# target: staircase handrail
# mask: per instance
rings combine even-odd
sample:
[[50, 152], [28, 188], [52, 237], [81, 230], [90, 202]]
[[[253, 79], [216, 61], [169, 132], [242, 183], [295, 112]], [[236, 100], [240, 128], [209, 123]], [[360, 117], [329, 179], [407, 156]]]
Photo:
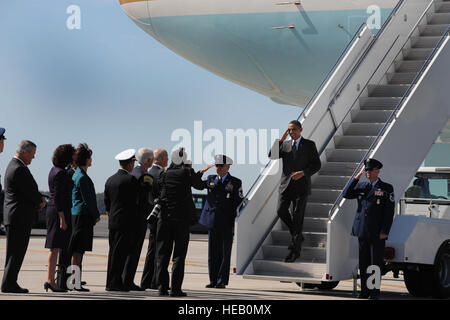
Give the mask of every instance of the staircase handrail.
[[[383, 136], [387, 127], [391, 122], [394, 117], [396, 117], [397, 112], [403, 104], [411, 91], [417, 82], [420, 78], [425, 69], [429, 66], [429, 64], [434, 57], [436, 53], [440, 48], [442, 44], [450, 34], [450, 26], [448, 26], [442, 35], [440, 39], [434, 48], [427, 57], [424, 63], [403, 95], [401, 99], [393, 110], [388, 119], [371, 145], [365, 154], [363, 158], [354, 171], [351, 176], [352, 178], [346, 184], [343, 190], [345, 190], [351, 182], [352, 180], [361, 169], [364, 162], [368, 157], [378, 143], [379, 139]], [[332, 214], [336, 209], [343, 198], [343, 192], [341, 192], [329, 212], [329, 219], [332, 219]]]

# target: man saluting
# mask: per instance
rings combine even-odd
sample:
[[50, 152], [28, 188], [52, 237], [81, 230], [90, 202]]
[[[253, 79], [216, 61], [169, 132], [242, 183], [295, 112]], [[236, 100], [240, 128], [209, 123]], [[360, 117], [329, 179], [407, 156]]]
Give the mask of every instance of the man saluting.
[[207, 200], [200, 219], [200, 223], [208, 227], [208, 267], [210, 282], [205, 288], [224, 288], [228, 285], [230, 270], [230, 263], [234, 230], [234, 226], [236, 215], [236, 210], [243, 199], [242, 181], [229, 173], [230, 166], [234, 161], [225, 155], [215, 155], [215, 163], [217, 175], [209, 175], [206, 181], [204, 181], [204, 186], [208, 191]]
[[[368, 290], [367, 281], [368, 277], [367, 268], [372, 265], [377, 265], [382, 271], [384, 256], [385, 240], [387, 239], [393, 221], [395, 200], [393, 186], [382, 181], [379, 177], [379, 172], [383, 165], [380, 161], [373, 159], [367, 159], [364, 163], [364, 167], [360, 171], [346, 188], [343, 193], [346, 199], [358, 199], [358, 207], [352, 230], [352, 235], [358, 237], [359, 245], [359, 265], [361, 280], [361, 292], [358, 298], [365, 298], [378, 299], [381, 291], [377, 289]], [[364, 172], [368, 180], [363, 182], [358, 181]]]
[[[279, 190], [279, 196], [277, 213], [281, 220], [286, 224], [289, 229], [291, 236], [290, 252], [284, 262], [293, 262], [300, 256], [301, 246], [303, 240], [302, 231], [305, 211], [307, 202], [307, 198], [311, 190], [311, 176], [321, 169], [321, 162], [314, 142], [301, 136], [302, 126], [299, 121], [294, 120], [289, 123], [288, 128], [280, 139], [275, 141], [269, 154], [269, 159], [276, 159], [281, 158], [283, 163], [282, 174]], [[292, 217], [289, 211], [291, 204], [293, 204]], [[292, 140], [285, 140], [289, 134]]]

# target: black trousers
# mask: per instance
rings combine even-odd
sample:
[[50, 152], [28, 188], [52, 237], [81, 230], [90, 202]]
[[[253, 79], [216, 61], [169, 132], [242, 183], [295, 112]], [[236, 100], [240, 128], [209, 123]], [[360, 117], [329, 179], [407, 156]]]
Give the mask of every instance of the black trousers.
[[131, 246], [132, 238], [130, 230], [123, 230], [115, 229], [113, 230], [109, 230], [109, 250], [108, 259], [107, 276], [106, 287], [112, 289], [120, 289], [124, 288], [122, 277], [123, 271], [125, 266], [126, 260], [131, 250]]
[[144, 242], [147, 229], [147, 224], [145, 220], [142, 220], [136, 225], [133, 231], [130, 251], [128, 256], [127, 256], [122, 276], [123, 284], [127, 287], [133, 286], [135, 276], [139, 262], [140, 255], [142, 250], [143, 242]]
[[380, 276], [379, 280], [381, 285], [381, 275], [383, 268], [384, 260], [384, 256], [385, 240], [377, 240], [358, 238], [359, 242], [359, 265], [361, 280], [361, 292], [364, 293], [375, 294], [379, 294], [380, 290], [376, 289], [369, 290], [367, 286], [367, 280], [374, 272], [367, 273], [367, 268], [372, 265], [377, 265], [380, 269]]
[[[294, 245], [293, 250], [300, 250], [301, 242], [303, 239], [302, 233], [304, 218], [308, 196], [308, 192], [300, 192], [294, 188], [290, 185], [284, 192], [279, 195], [277, 213], [280, 218], [287, 226], [291, 234], [293, 245]], [[292, 203], [292, 215], [290, 212], [290, 207]]]
[[27, 249], [29, 242], [32, 227], [30, 223], [30, 225], [6, 225], [6, 253], [5, 268], [1, 285], [2, 289], [14, 288], [18, 286], [17, 281], [19, 272], [21, 268]]
[[184, 277], [185, 260], [187, 252], [189, 240], [189, 224], [184, 222], [169, 220], [158, 219], [157, 226], [157, 277], [160, 290], [168, 290], [169, 286], [169, 274], [167, 269], [169, 264], [170, 259], [173, 250], [172, 262], [173, 262], [172, 268], [171, 289], [173, 291], [180, 291]]
[[157, 264], [156, 257], [156, 243], [157, 223], [152, 223], [154, 224], [149, 224], [149, 229], [150, 231], [149, 235], [149, 239], [146, 257], [140, 286], [143, 288], [157, 288], [158, 284], [156, 274], [156, 268]]
[[208, 267], [210, 283], [215, 284], [221, 284], [228, 285], [229, 280], [231, 255], [233, 238], [232, 228], [216, 228], [209, 231], [208, 242]]
[[[67, 280], [70, 275], [66, 274], [67, 269], [71, 264], [72, 253], [69, 250], [68, 243], [65, 248], [61, 248], [59, 255], [58, 261], [57, 280], [57, 284], [59, 288], [66, 288], [66, 284]], [[81, 267], [80, 270], [81, 272]]]

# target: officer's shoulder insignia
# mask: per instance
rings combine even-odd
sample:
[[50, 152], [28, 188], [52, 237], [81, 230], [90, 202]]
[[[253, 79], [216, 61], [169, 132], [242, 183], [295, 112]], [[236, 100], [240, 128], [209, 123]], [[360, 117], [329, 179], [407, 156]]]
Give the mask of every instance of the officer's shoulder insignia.
[[209, 184], [210, 186], [214, 186], [215, 184], [215, 183], [211, 181]]
[[391, 202], [395, 202], [395, 196], [393, 191], [392, 194], [391, 192], [389, 198]]
[[145, 177], [144, 175], [144, 182], [145, 184], [149, 184], [152, 185], [153, 183], [153, 178], [150, 176], [146, 175]]
[[244, 193], [243, 192], [242, 185], [239, 189], [239, 196], [240, 198], [244, 198]]

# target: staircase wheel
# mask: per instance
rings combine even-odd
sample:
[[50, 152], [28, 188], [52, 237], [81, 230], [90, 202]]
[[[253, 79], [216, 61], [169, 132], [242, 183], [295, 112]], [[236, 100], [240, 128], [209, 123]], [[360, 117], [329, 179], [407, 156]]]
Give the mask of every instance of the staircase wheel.
[[433, 292], [433, 275], [434, 275], [433, 271], [429, 268], [422, 266], [412, 269], [408, 269], [404, 270], [404, 281], [407, 289], [410, 294], [416, 297], [426, 297], [430, 296]]
[[[304, 288], [309, 289], [313, 289], [317, 288], [320, 290], [331, 290], [335, 288], [339, 283], [339, 281], [325, 282], [324, 280], [321, 284], [317, 284], [305, 283], [303, 285]], [[300, 287], [302, 287], [302, 283], [298, 282], [296, 284]]]
[[331, 290], [335, 288], [339, 283], [339, 281], [332, 281], [328, 282], [323, 282], [317, 287], [321, 290]]
[[450, 297], [450, 246], [449, 244], [439, 250], [434, 267], [434, 286], [432, 295], [436, 298], [445, 298]]
[[[317, 288], [318, 284], [307, 283], [303, 283], [303, 288], [308, 289], [313, 289]], [[296, 282], [296, 284], [300, 287], [302, 287], [302, 283], [300, 282]]]

